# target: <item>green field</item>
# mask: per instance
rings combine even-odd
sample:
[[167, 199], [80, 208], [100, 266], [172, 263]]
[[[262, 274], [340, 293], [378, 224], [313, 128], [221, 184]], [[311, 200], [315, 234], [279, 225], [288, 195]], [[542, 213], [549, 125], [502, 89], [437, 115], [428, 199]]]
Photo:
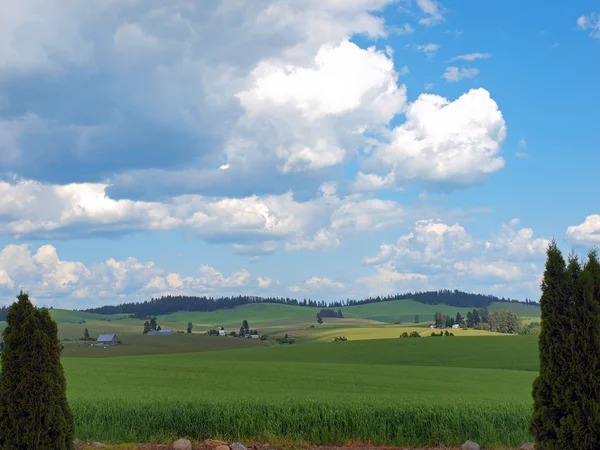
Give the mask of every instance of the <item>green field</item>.
[[519, 446], [530, 439], [526, 429], [531, 407], [531, 386], [537, 370], [536, 339], [529, 337], [461, 337], [430, 338], [326, 343], [300, 346], [279, 346], [188, 354], [121, 357], [99, 359], [63, 358], [68, 380], [68, 394], [76, 417], [78, 437], [127, 442], [167, 442], [181, 436], [197, 440], [215, 436], [244, 441], [276, 438], [320, 444], [359, 441], [375, 444], [418, 445], [457, 445], [470, 438], [486, 446]]
[[[532, 408], [531, 388], [538, 369], [537, 337], [510, 336], [474, 330], [450, 330], [457, 336], [429, 337], [434, 311], [466, 315], [468, 308], [421, 304], [408, 299], [342, 308], [344, 318], [325, 318], [322, 326], [315, 323], [318, 309], [274, 304], [255, 304], [213, 312], [180, 312], [156, 318], [163, 329], [186, 330], [188, 321], [193, 323], [194, 334], [178, 333], [168, 336], [148, 336], [142, 334], [144, 320], [129, 318], [126, 314], [102, 315], [56, 309], [51, 310], [64, 343], [63, 358], [68, 384], [68, 396], [76, 418], [78, 438], [118, 442], [168, 442], [183, 436], [196, 440], [220, 437], [230, 441], [307, 442], [315, 444], [341, 444], [351, 442], [402, 446], [459, 445], [469, 438], [488, 448], [518, 447], [531, 439], [526, 429]], [[267, 341], [209, 336], [204, 331], [222, 326], [228, 331], [238, 330], [243, 320], [248, 320], [250, 327], [272, 337]], [[87, 328], [91, 336], [116, 332], [123, 342], [120, 346], [94, 347], [79, 339]], [[539, 308], [526, 305], [502, 303], [490, 305], [490, 310], [510, 309], [531, 321], [539, 321]], [[279, 345], [274, 338], [288, 333], [296, 339], [296, 345]], [[401, 333], [419, 331], [421, 338], [398, 339]], [[347, 342], [331, 342], [336, 335], [348, 337]], [[419, 315], [420, 324], [414, 324], [414, 315]]]

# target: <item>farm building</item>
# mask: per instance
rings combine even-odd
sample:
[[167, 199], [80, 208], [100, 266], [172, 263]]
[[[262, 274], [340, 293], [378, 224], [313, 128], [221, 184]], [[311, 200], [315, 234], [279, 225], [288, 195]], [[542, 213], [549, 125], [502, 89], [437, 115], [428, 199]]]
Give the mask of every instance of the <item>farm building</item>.
[[435, 329], [436, 327], [436, 325], [433, 325], [433, 324], [429, 326], [431, 329]]
[[150, 331], [146, 334], [151, 335], [172, 335], [174, 331], [170, 330], [158, 330], [156, 331], [152, 330], [154, 331]]
[[116, 334], [100, 334], [96, 342], [96, 345], [116, 345], [122, 343]]
[[453, 323], [452, 328], [456, 329], [460, 328], [460, 325], [458, 324], [454, 324]]
[[224, 329], [222, 327], [219, 331], [219, 336], [226, 336], [226, 333]]

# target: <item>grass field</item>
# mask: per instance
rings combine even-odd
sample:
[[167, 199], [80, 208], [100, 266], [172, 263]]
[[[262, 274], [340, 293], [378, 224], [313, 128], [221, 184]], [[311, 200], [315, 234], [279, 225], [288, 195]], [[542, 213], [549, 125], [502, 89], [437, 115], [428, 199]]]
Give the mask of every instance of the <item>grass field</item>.
[[[212, 313], [182, 312], [157, 317], [162, 329], [185, 330], [191, 320], [195, 332], [165, 336], [142, 335], [143, 321], [123, 314], [107, 316], [55, 309], [51, 312], [59, 326], [59, 338], [79, 339], [87, 328], [91, 336], [116, 332], [124, 343], [114, 347], [92, 347], [80, 341], [64, 341], [63, 361], [68, 381], [68, 395], [76, 418], [78, 438], [118, 442], [168, 442], [184, 435], [193, 440], [222, 437], [228, 440], [303, 441], [315, 444], [340, 444], [352, 441], [403, 446], [458, 445], [470, 438], [487, 448], [516, 447], [531, 439], [526, 429], [531, 411], [531, 387], [538, 368], [537, 337], [499, 335], [473, 330], [452, 330], [454, 337], [430, 337], [429, 325], [435, 311], [466, 315], [467, 309], [402, 300], [342, 308], [344, 319], [326, 317], [323, 325], [316, 325], [316, 309], [273, 304], [254, 304]], [[238, 330], [243, 320], [249, 320], [250, 327], [275, 337], [287, 333], [297, 338], [297, 345], [280, 345], [275, 342], [206, 336], [205, 330], [224, 326], [227, 331]], [[539, 321], [539, 309], [531, 306], [505, 303], [491, 306], [489, 310], [510, 309], [534, 321]], [[417, 331], [425, 337], [399, 339], [401, 333]], [[336, 336], [347, 336], [347, 342], [329, 342]], [[415, 314], [420, 316], [421, 324], [413, 324]]]
[[63, 357], [97, 358], [120, 357], [143, 355], [168, 354], [191, 353], [249, 348], [265, 347], [270, 344], [258, 340], [230, 338], [221, 338], [204, 334], [176, 334], [165, 336], [149, 336], [138, 333], [120, 335], [122, 345], [100, 347], [90, 346], [89, 342], [78, 341], [74, 342], [64, 342]]
[[343, 342], [257, 348], [172, 355], [138, 356], [123, 358], [67, 358], [63, 360], [68, 380], [68, 395], [76, 417], [78, 437], [127, 442], [169, 441], [181, 436], [197, 440], [213, 436], [244, 441], [273, 438], [308, 441], [316, 444], [360, 441], [373, 443], [420, 446], [438, 444], [457, 445], [470, 438], [485, 446], [519, 446], [530, 439], [526, 429], [531, 408], [531, 386], [537, 370], [536, 338], [518, 336], [511, 338], [443, 337]]

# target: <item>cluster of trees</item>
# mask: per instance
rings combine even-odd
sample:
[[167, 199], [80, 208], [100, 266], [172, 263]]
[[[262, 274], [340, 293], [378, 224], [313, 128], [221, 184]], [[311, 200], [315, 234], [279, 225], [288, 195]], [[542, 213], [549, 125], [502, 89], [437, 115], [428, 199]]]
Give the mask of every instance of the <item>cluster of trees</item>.
[[345, 341], [349, 340], [347, 338], [343, 336], [338, 336], [340, 337], [334, 337], [333, 341], [336, 342], [341, 341]]
[[239, 335], [243, 337], [247, 335], [258, 335], [258, 331], [256, 330], [251, 330], [249, 326], [249, 324], [247, 320], [243, 320], [242, 325], [240, 328]]
[[591, 450], [600, 448], [600, 264], [596, 250], [590, 252], [584, 264], [572, 253], [566, 263], [556, 243], [552, 242], [547, 252], [547, 260], [541, 288], [541, 330], [539, 338], [540, 372], [533, 386], [534, 409], [530, 429], [535, 438], [537, 449], [548, 450], [572, 448]]
[[482, 323], [488, 323], [490, 331], [492, 331], [509, 334], [518, 334], [521, 330], [522, 326], [521, 319], [516, 314], [511, 311], [495, 311], [488, 314], [487, 321]]
[[523, 328], [520, 318], [516, 314], [511, 311], [497, 311], [490, 313], [486, 307], [477, 309], [470, 310], [464, 318], [459, 312], [455, 317], [437, 311], [434, 315], [434, 323], [437, 328], [451, 328], [454, 324], [458, 324], [461, 328], [472, 328], [509, 334], [517, 334], [521, 332]]
[[466, 316], [465, 322], [466, 328], [474, 328], [478, 327], [483, 323], [489, 322], [488, 321], [489, 312], [487, 308], [483, 308], [479, 309], [474, 309], [468, 312]]
[[[442, 304], [458, 307], [473, 307], [482, 308], [487, 307], [495, 302], [503, 302], [518, 303], [518, 300], [502, 297], [501, 298], [490, 295], [468, 293], [457, 290], [439, 290], [437, 291], [430, 291], [399, 294], [381, 297], [373, 297], [362, 300], [347, 300], [343, 306], [352, 306], [362, 304], [382, 302], [407, 299], [411, 299], [420, 303], [433, 305]], [[534, 306], [538, 306], [540, 304], [527, 299], [527, 303]], [[338, 305], [329, 305], [333, 307]]]
[[403, 332], [401, 336], [399, 337], [404, 338], [414, 337], [416, 338], [421, 337], [419, 333], [420, 332], [414, 331], [409, 334], [408, 332]]
[[[362, 300], [355, 300], [347, 299], [343, 301], [326, 302], [307, 299], [300, 300], [291, 298], [246, 296], [220, 297], [221, 298], [192, 296], [165, 296], [144, 302], [127, 303], [88, 309], [85, 311], [100, 314], [128, 314], [132, 317], [143, 319], [155, 316], [168, 314], [180, 311], [198, 311], [209, 312], [218, 310], [235, 308], [243, 305], [255, 303], [270, 303], [320, 308], [337, 308], [389, 301], [410, 299], [425, 304], [445, 304], [457, 307], [471, 307], [484, 308], [495, 302], [519, 302], [513, 299], [499, 298], [494, 296], [468, 293], [457, 290], [441, 290], [437, 291], [415, 292], [385, 296], [370, 297]], [[539, 306], [538, 303], [526, 299], [528, 304]], [[0, 320], [2, 320], [2, 309], [0, 309]]]
[[57, 325], [46, 308], [36, 309], [31, 303], [27, 294], [21, 291], [15, 303], [9, 308], [7, 316], [7, 326], [4, 332], [4, 349], [1, 354], [0, 391], [0, 449], [44, 449], [73, 450], [74, 420], [66, 395], [66, 380], [60, 359], [61, 351]]
[[187, 332], [188, 334], [192, 334], [193, 325], [192, 322], [188, 322], [187, 328]]
[[143, 334], [147, 334], [150, 331], [160, 331], [161, 327], [158, 325], [155, 317], [151, 317], [150, 321], [147, 321], [144, 323]]
[[293, 344], [295, 343], [295, 339], [291, 337], [287, 334], [284, 334], [286, 335], [282, 338], [278, 338], [277, 341], [280, 344]]
[[341, 318], [343, 318], [343, 315], [341, 309], [338, 309], [337, 313], [335, 310], [331, 309], [321, 309], [318, 314], [322, 317]]
[[439, 334], [437, 334], [434, 332], [432, 332], [430, 336], [433, 337], [449, 336], [453, 336], [455, 335], [447, 330], [445, 331], [440, 331]]

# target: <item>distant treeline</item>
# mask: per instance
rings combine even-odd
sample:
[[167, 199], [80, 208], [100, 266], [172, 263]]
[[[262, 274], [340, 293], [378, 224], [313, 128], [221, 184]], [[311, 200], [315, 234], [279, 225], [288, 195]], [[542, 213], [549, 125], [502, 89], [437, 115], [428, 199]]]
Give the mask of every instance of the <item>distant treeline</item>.
[[[140, 317], [163, 315], [181, 311], [193, 311], [208, 312], [239, 307], [243, 305], [255, 303], [266, 303], [318, 308], [336, 308], [399, 300], [406, 300], [411, 299], [420, 303], [433, 305], [442, 304], [458, 307], [467, 307], [484, 308], [495, 302], [519, 302], [514, 300], [487, 295], [466, 293], [458, 290], [441, 290], [437, 291], [420, 292], [391, 295], [382, 297], [372, 297], [361, 300], [354, 300], [336, 301], [328, 303], [324, 301], [316, 301], [308, 299], [298, 300], [293, 298], [244, 296], [215, 298], [211, 297], [183, 296], [165, 296], [144, 302], [131, 303], [87, 309], [86, 312], [101, 314], [128, 314]], [[526, 299], [525, 303], [539, 307], [539, 303]]]

